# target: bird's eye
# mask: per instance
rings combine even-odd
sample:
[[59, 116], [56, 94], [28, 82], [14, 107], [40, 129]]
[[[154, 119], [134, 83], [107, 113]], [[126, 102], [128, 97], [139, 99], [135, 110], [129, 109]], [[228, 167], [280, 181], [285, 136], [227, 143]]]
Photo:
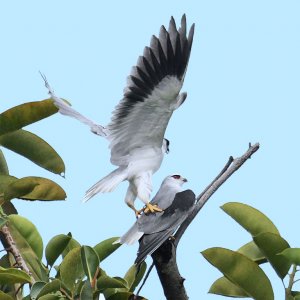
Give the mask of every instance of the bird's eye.
[[181, 176], [179, 175], [173, 175], [172, 177], [175, 179], [180, 179]]

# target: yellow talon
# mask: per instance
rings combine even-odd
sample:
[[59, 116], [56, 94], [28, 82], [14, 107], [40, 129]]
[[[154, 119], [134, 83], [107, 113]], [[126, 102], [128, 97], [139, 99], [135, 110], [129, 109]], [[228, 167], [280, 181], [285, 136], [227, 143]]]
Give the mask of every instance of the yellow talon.
[[161, 212], [164, 211], [155, 204], [153, 205], [149, 203], [147, 203], [145, 208], [143, 208], [143, 212], [146, 214], [150, 212], [153, 213], [157, 212]]

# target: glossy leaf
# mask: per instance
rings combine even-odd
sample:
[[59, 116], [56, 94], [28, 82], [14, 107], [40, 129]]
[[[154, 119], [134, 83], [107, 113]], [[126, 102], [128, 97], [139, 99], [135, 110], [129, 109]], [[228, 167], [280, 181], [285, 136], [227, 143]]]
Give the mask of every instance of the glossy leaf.
[[147, 268], [147, 264], [144, 262], [140, 265], [140, 269], [139, 271], [136, 275], [135, 279], [129, 290], [131, 292], [133, 292], [137, 286], [138, 286], [141, 281], [142, 280]]
[[60, 280], [56, 279], [52, 281], [45, 284], [40, 290], [37, 296], [38, 299], [41, 299], [41, 297], [51, 293], [54, 293], [60, 290], [61, 285]]
[[283, 256], [277, 255], [277, 254], [290, 247], [287, 241], [282, 238], [282, 237], [278, 235], [273, 233], [266, 232], [260, 234], [257, 236], [253, 237], [254, 241], [264, 254], [276, 272], [278, 276], [282, 279], [286, 276], [291, 266], [291, 264], [288, 259]]
[[22, 178], [15, 182], [11, 184], [13, 187], [20, 186], [24, 186], [27, 184], [33, 184], [35, 183], [36, 185], [33, 190], [29, 193], [25, 194], [23, 194], [20, 198], [28, 200], [41, 200], [46, 201], [59, 200], [63, 200], [66, 198], [66, 194], [64, 190], [56, 183], [53, 181], [46, 178], [31, 176], [30, 177], [26, 177]]
[[114, 237], [105, 240], [99, 243], [95, 246], [94, 245], [94, 250], [95, 250], [99, 258], [100, 262], [101, 262], [107, 257], [111, 254], [122, 245], [118, 243], [117, 244], [113, 244], [115, 241], [119, 239], [119, 237]]
[[110, 300], [126, 300], [130, 299], [129, 297], [133, 294], [129, 292], [116, 292], [118, 293], [113, 294], [107, 298], [105, 299]]
[[279, 232], [275, 226], [270, 219], [258, 210], [252, 207], [245, 204], [235, 202], [231, 202], [223, 205], [221, 208], [253, 236], [255, 236], [263, 232], [268, 232], [275, 233], [279, 235]]
[[19, 215], [10, 215], [9, 217], [8, 215], [9, 225], [10, 230], [11, 228], [11, 233], [14, 237], [16, 236], [15, 242], [18, 242], [18, 237], [21, 236], [22, 238], [29, 246], [34, 252], [40, 260], [42, 259], [43, 249], [43, 242], [41, 237], [34, 224], [32, 223], [27, 219]]
[[26, 178], [18, 179], [7, 186], [4, 190], [4, 201], [7, 201], [16, 198], [20, 198], [23, 196], [32, 192], [39, 183], [37, 181], [28, 179]]
[[7, 164], [3, 153], [1, 149], [0, 150], [0, 174], [3, 175], [9, 175], [9, 172]]
[[7, 223], [7, 219], [3, 218], [4, 217], [0, 217], [0, 230], [1, 228], [1, 227]]
[[109, 288], [126, 288], [127, 290], [127, 286], [126, 282], [124, 282], [118, 279], [119, 278], [110, 277], [106, 275], [102, 275], [104, 276], [100, 276], [97, 281], [97, 287], [100, 291], [101, 290]]
[[86, 281], [83, 286], [80, 293], [80, 299], [89, 300], [93, 300], [93, 290], [89, 281]]
[[[63, 259], [71, 250], [75, 249], [73, 248], [81, 247], [80, 243], [73, 238], [72, 237], [65, 249], [63, 250], [62, 255]], [[72, 236], [70, 232], [68, 235]]]
[[65, 300], [66, 298], [61, 295], [50, 294], [46, 294], [48, 295], [45, 295], [41, 297], [38, 298], [38, 300]]
[[30, 296], [33, 300], [37, 299], [38, 296], [43, 287], [46, 285], [46, 282], [40, 281], [36, 281], [38, 282], [35, 282], [31, 288], [30, 292]]
[[0, 299], [3, 300], [14, 300], [14, 298], [0, 290]]
[[31, 283], [31, 277], [26, 273], [24, 271], [13, 268], [9, 268], [7, 269], [0, 267], [0, 280], [1, 284], [6, 284], [25, 283]]
[[99, 267], [100, 262], [97, 254], [93, 248], [88, 246], [82, 246], [81, 249], [81, 256], [83, 269], [90, 282], [92, 283], [96, 274], [97, 270]]
[[146, 270], [146, 265], [147, 264], [143, 263], [140, 268], [138, 275], [137, 272], [137, 268], [135, 264], [131, 266], [124, 276], [124, 280], [128, 283], [127, 284], [129, 291], [134, 291], [135, 288], [138, 284], [142, 278]]
[[8, 175], [4, 175], [0, 174], [0, 194], [3, 193], [7, 186], [14, 182], [18, 180], [16, 177]]
[[65, 167], [63, 161], [56, 151], [46, 142], [42, 139], [36, 135], [30, 132], [21, 129], [16, 131], [0, 136], [0, 145], [23, 156], [45, 169], [57, 174], [65, 173]]
[[11, 132], [50, 116], [54, 114], [58, 111], [57, 107], [53, 103], [53, 99], [47, 99], [45, 100], [25, 103], [14, 107], [0, 114], [0, 136], [8, 132]]
[[72, 238], [71, 234], [69, 233], [68, 235], [60, 234], [56, 236], [53, 237], [48, 243], [45, 249], [45, 254], [47, 262], [48, 265], [53, 266], [53, 265], [57, 259], [63, 252], [65, 250], [69, 243]]
[[3, 204], [2, 205], [3, 212], [7, 215], [16, 214], [18, 214], [18, 212], [15, 207], [11, 202], [6, 202]]
[[43, 250], [43, 243], [41, 237], [36, 228], [30, 221], [25, 218], [18, 215], [11, 215], [7, 217], [9, 218], [8, 227], [17, 247], [22, 254], [23, 259], [30, 270], [32, 275], [36, 281], [47, 281], [48, 279], [47, 271], [43, 265], [41, 261]]
[[236, 251], [246, 256], [255, 262], [259, 264], [261, 264], [267, 262], [267, 260], [265, 257], [265, 256], [258, 247], [253, 241], [251, 241], [240, 248]]
[[214, 282], [210, 288], [209, 293], [214, 294], [230, 297], [247, 298], [249, 298], [249, 296], [244, 290], [233, 283], [225, 277], [221, 277]]
[[84, 276], [84, 271], [82, 265], [81, 253], [81, 249], [82, 248], [78, 247], [70, 251], [63, 260], [60, 266], [60, 274], [62, 282], [63, 282], [70, 291], [74, 291], [76, 287], [76, 282], [78, 279], [82, 279]]
[[202, 252], [203, 257], [221, 271], [229, 280], [242, 289], [254, 299], [257, 300], [273, 300], [274, 296], [271, 284], [268, 278], [259, 266], [254, 262], [245, 256], [237, 252], [222, 248], [216, 248], [218, 247], [208, 249]]
[[279, 252], [279, 256], [284, 256], [291, 264], [300, 265], [300, 248], [290, 248], [283, 250], [280, 254]]

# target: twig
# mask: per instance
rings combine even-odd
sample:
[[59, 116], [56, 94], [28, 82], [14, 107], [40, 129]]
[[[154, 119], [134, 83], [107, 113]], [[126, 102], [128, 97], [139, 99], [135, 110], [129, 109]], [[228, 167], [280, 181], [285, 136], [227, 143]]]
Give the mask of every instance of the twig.
[[135, 296], [135, 298], [137, 298], [139, 294], [146, 282], [154, 266], [154, 261], [149, 268], [142, 283]]
[[298, 266], [294, 265], [293, 264], [292, 271], [289, 275], [289, 277], [290, 277], [288, 286], [285, 291], [286, 293], [286, 299], [290, 299], [291, 294], [293, 286], [294, 282], [295, 283], [294, 279], [297, 271], [297, 267]]
[[5, 247], [7, 252], [11, 252], [14, 257], [15, 261], [16, 261], [17, 267], [21, 268], [22, 270], [28, 274], [31, 278], [32, 284], [36, 281], [35, 280], [32, 276], [31, 272], [26, 263], [22, 257], [11, 234], [7, 225], [3, 225], [0, 231], [3, 235], [5, 240]]
[[197, 202], [193, 210], [187, 219], [183, 223], [178, 230], [175, 235], [175, 246], [177, 246], [182, 236], [192, 221], [212, 195], [217, 191], [219, 187], [251, 157], [259, 148], [259, 144], [257, 143], [253, 145], [249, 144], [249, 149], [242, 156], [232, 160], [232, 156], [229, 160], [223, 169], [220, 173], [212, 182], [196, 199]]

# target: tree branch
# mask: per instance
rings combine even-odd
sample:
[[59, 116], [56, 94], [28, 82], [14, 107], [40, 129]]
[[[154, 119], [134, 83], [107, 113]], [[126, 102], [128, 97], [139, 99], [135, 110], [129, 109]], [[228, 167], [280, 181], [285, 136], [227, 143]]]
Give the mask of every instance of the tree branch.
[[169, 239], [159, 248], [152, 254], [153, 261], [162, 285], [167, 300], [187, 300], [188, 298], [186, 291], [183, 284], [185, 279], [180, 275], [176, 261], [176, 252], [177, 246], [182, 236], [195, 217], [199, 212], [208, 200], [228, 178], [242, 166], [259, 148], [259, 144], [257, 143], [252, 146], [249, 143], [249, 148], [242, 156], [234, 159], [231, 156], [225, 166], [218, 175], [196, 199], [196, 203], [193, 210], [177, 231], [175, 235], [175, 239]]
[[252, 146], [249, 143], [249, 148], [242, 156], [235, 159], [231, 157], [223, 169], [220, 173], [212, 182], [196, 199], [197, 202], [193, 210], [187, 219], [183, 223], [178, 230], [175, 235], [175, 245], [177, 246], [182, 236], [192, 221], [212, 195], [218, 190], [220, 186], [250, 158], [259, 148], [259, 144], [257, 143]]
[[0, 231], [0, 232], [2, 236], [1, 240], [7, 252], [9, 252], [13, 255], [17, 265], [20, 268], [29, 275], [31, 276], [32, 282], [33, 283], [34, 283], [34, 279], [31, 275], [31, 273], [26, 263], [22, 257], [11, 234], [7, 225], [3, 225]]

